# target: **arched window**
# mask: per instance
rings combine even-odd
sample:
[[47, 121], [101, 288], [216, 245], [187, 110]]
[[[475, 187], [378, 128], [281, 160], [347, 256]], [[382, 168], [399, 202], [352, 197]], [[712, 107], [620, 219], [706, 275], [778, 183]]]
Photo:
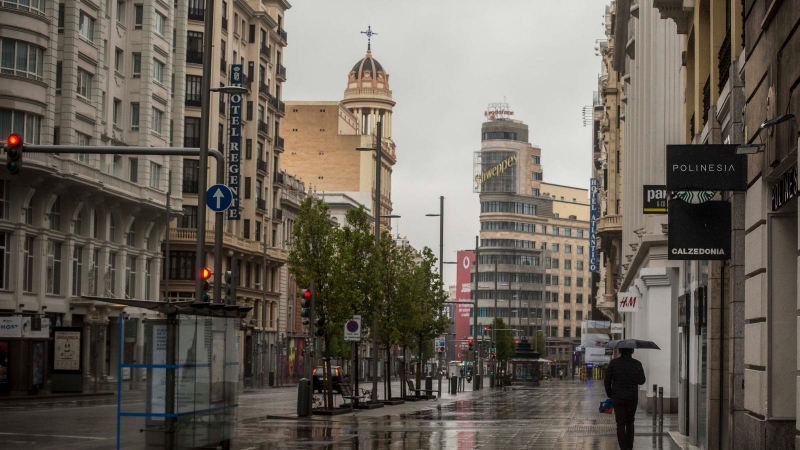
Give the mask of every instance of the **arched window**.
[[136, 224], [135, 222], [136, 221], [132, 222], [130, 227], [126, 235], [126, 244], [129, 246], [133, 246], [135, 245], [136, 235]]
[[56, 199], [51, 208], [49, 212], [49, 221], [50, 229], [55, 230], [60, 230], [60, 220], [61, 216], [60, 203], [60, 197], [56, 197]]

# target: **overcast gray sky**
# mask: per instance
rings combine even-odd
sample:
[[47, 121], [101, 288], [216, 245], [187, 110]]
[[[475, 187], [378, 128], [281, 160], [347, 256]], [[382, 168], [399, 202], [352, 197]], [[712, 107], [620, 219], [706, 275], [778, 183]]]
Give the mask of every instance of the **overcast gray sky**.
[[[366, 53], [366, 37], [359, 33], [370, 25], [375, 33], [372, 44], [373, 55], [389, 73], [394, 100], [393, 137], [396, 143], [398, 161], [394, 169], [392, 192], [395, 213], [403, 216], [392, 225], [418, 249], [428, 245], [438, 254], [439, 236], [438, 219], [425, 217], [425, 213], [438, 213], [440, 194], [445, 196], [445, 261], [454, 261], [456, 250], [473, 248], [479, 229], [479, 196], [472, 192], [472, 153], [480, 149], [480, 129], [487, 103], [508, 101], [515, 117], [529, 125], [531, 142], [541, 146], [545, 182], [589, 188], [591, 147], [590, 128], [582, 125], [582, 108], [592, 102], [601, 60], [594, 53], [594, 39], [603, 38], [603, 16], [608, 0], [378, 0], [293, 0], [285, 21], [290, 41], [284, 56], [288, 77], [284, 90], [284, 100], [341, 100], [350, 69]], [[445, 284], [455, 284], [455, 265], [445, 266]]]

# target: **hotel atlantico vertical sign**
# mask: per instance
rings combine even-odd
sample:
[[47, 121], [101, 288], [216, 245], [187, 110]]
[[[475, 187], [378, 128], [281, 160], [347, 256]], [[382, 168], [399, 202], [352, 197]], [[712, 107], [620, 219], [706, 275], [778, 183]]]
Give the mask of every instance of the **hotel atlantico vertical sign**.
[[598, 180], [595, 178], [591, 178], [590, 183], [590, 213], [589, 246], [589, 271], [593, 273], [599, 273], [599, 268], [597, 245], [598, 200]]

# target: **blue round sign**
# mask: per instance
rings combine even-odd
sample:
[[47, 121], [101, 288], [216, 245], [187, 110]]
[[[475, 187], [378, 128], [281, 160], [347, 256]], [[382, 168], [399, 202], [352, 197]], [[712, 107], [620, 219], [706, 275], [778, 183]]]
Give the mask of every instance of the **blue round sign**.
[[357, 321], [351, 320], [346, 325], [347, 331], [351, 333], [356, 333], [359, 329], [359, 325]]
[[206, 195], [206, 204], [213, 212], [222, 212], [230, 208], [233, 199], [231, 190], [228, 186], [220, 184], [215, 184], [208, 189]]

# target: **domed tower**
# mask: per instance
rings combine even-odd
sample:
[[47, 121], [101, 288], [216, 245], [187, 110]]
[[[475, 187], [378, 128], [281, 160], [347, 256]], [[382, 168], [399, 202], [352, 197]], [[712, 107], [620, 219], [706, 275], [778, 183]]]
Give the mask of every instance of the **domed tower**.
[[389, 85], [389, 76], [381, 64], [373, 58], [371, 50], [367, 49], [366, 56], [356, 63], [348, 75], [348, 84], [341, 104], [350, 111], [358, 120], [358, 132], [362, 135], [372, 135], [375, 131], [376, 122], [380, 121], [383, 127], [382, 138], [390, 140], [392, 136], [392, 109], [395, 105]]

